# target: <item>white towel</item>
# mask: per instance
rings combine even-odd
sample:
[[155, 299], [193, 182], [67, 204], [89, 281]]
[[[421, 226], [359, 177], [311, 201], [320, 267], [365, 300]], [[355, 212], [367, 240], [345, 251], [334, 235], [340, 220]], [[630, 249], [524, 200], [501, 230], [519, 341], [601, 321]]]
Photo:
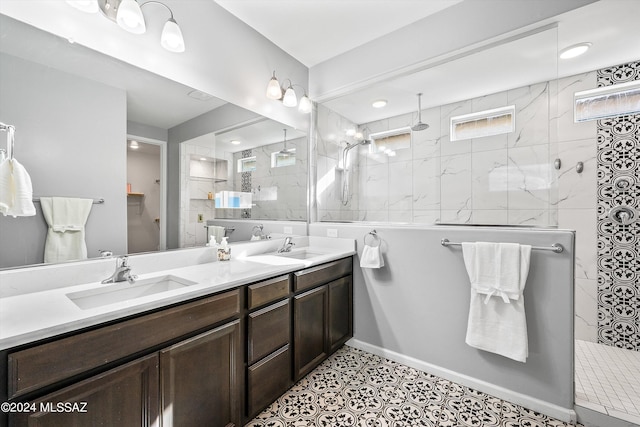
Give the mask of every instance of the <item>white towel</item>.
[[217, 243], [221, 243], [222, 239], [225, 235], [225, 228], [221, 226], [207, 226], [208, 235], [214, 237], [216, 242]]
[[25, 168], [15, 159], [4, 159], [0, 164], [0, 211], [3, 215], [16, 217], [21, 216], [34, 216], [36, 212], [33, 202], [33, 192], [31, 179]]
[[360, 266], [363, 268], [380, 268], [384, 266], [384, 260], [381, 253], [380, 245], [373, 247], [375, 246], [365, 245], [362, 254], [360, 257]]
[[40, 201], [45, 219], [49, 227], [45, 244], [44, 262], [48, 263], [83, 259], [87, 259], [87, 250], [85, 240], [85, 225], [93, 203], [92, 199], [49, 197], [41, 197]]
[[471, 283], [471, 296], [466, 338], [466, 343], [473, 347], [498, 354], [525, 363], [528, 356], [528, 342], [525, 309], [523, 293], [529, 268], [531, 246], [514, 244], [487, 244], [483, 242], [471, 243], [464, 242], [462, 246], [465, 264]]

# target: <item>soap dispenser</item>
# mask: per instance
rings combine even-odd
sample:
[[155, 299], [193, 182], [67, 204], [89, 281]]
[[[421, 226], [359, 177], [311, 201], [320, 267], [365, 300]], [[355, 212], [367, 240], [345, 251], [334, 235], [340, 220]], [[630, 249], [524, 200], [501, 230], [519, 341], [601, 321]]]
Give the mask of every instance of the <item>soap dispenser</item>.
[[231, 257], [231, 249], [227, 241], [227, 237], [222, 237], [222, 240], [217, 250], [217, 257], [218, 261], [229, 261]]

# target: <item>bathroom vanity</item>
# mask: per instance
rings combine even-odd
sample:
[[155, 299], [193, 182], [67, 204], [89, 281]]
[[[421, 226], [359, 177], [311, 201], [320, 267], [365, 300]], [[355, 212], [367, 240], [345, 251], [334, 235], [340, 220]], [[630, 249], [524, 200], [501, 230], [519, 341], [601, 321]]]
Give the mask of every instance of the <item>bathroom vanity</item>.
[[[4, 421], [13, 426], [59, 426], [84, 425], [152, 426], [161, 419], [163, 426], [239, 426], [250, 420], [352, 336], [352, 250], [315, 257], [311, 256], [302, 263], [289, 263], [276, 267], [267, 264], [269, 256], [255, 256], [273, 276], [264, 279], [260, 263], [251, 266], [251, 275], [262, 279], [238, 284], [236, 279], [197, 297], [173, 302], [153, 309], [4, 349], [0, 352], [1, 360], [2, 401], [10, 405]], [[174, 273], [189, 276], [188, 269], [227, 268], [232, 263], [244, 264], [253, 262], [249, 256], [245, 260], [176, 269]]]

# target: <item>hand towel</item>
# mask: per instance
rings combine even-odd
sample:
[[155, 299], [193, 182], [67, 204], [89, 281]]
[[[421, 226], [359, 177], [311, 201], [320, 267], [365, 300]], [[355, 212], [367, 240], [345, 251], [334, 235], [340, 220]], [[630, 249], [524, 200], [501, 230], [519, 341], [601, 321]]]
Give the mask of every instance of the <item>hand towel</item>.
[[0, 163], [0, 210], [5, 216], [10, 215], [14, 217], [23, 216], [34, 216], [36, 212], [33, 202], [33, 192], [31, 179], [25, 168], [15, 159], [8, 158]]
[[50, 197], [41, 197], [40, 201], [45, 219], [49, 227], [45, 244], [44, 261], [46, 263], [85, 259], [87, 258], [87, 251], [85, 239], [85, 225], [93, 203], [92, 199]]
[[[525, 363], [528, 356], [528, 341], [524, 297], [523, 293], [528, 273], [531, 247], [527, 245], [517, 245], [517, 258], [513, 258], [514, 247], [509, 244], [493, 244], [493, 256], [487, 245], [480, 245], [476, 243], [463, 243], [463, 253], [466, 267], [471, 283], [471, 296], [466, 338], [466, 343], [472, 347], [498, 354]], [[495, 282], [489, 281], [491, 276]]]
[[365, 244], [362, 254], [360, 257], [360, 266], [363, 268], [380, 268], [384, 266], [384, 260], [380, 248], [380, 243], [376, 246], [372, 246]]

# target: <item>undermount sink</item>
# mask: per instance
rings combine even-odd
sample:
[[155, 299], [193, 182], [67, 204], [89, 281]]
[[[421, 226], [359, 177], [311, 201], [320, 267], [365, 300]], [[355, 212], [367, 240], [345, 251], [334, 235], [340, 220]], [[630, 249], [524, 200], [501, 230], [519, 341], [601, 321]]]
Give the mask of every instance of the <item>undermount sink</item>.
[[195, 282], [171, 275], [162, 276], [139, 280], [135, 281], [132, 285], [128, 282], [123, 282], [94, 289], [66, 294], [67, 297], [81, 309], [84, 310], [143, 297], [177, 289], [196, 284]]
[[301, 249], [299, 250], [295, 250], [290, 252], [286, 252], [278, 253], [277, 256], [299, 259], [307, 259], [316, 257], [324, 254], [325, 253], [315, 252], [305, 249]]

